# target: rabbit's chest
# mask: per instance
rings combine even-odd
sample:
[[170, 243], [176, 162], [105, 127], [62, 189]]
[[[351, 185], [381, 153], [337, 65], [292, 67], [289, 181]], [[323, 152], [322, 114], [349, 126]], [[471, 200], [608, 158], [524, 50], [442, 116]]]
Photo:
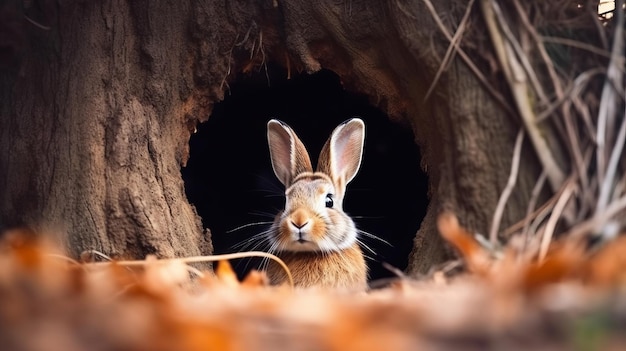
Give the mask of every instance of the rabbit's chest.
[[[284, 252], [277, 255], [286, 263], [290, 270], [294, 280], [294, 284], [299, 287], [314, 287], [337, 288], [355, 290], [365, 290], [367, 286], [367, 267], [362, 253], [359, 247], [356, 245], [345, 250], [323, 254], [319, 253], [305, 252]], [[271, 282], [274, 284], [282, 284], [287, 282], [287, 276], [281, 267], [277, 264], [269, 264], [267, 272]]]

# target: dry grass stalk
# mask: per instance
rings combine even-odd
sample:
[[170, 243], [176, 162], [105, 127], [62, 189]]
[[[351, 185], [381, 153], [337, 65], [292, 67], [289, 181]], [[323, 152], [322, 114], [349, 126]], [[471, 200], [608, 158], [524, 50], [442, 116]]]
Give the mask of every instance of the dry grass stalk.
[[516, 138], [514, 149], [510, 175], [505, 188], [502, 192], [495, 210], [489, 237], [492, 244], [496, 244], [497, 240], [497, 236], [499, 229], [501, 220], [504, 210], [504, 208], [515, 186], [519, 171], [519, 167], [521, 156], [522, 145], [524, 133], [520, 129]]
[[[549, 5], [538, 2], [522, 3], [516, 0], [505, 9], [498, 0], [481, 0], [480, 5], [496, 56], [510, 88], [517, 110], [543, 168], [543, 172], [556, 196], [535, 211], [529, 209], [526, 217], [503, 233], [502, 238], [509, 238], [522, 230], [525, 237], [540, 236], [542, 242], [537, 253], [541, 257], [546, 257], [553, 237], [562, 235], [569, 236], [574, 240], [602, 234], [606, 225], [623, 228], [626, 222], [614, 218], [624, 210], [621, 199], [624, 195], [624, 187], [620, 187], [620, 180], [626, 177], [623, 150], [626, 139], [626, 129], [623, 88], [625, 59], [623, 38], [624, 16], [623, 11], [617, 11], [616, 17], [598, 27], [602, 20], [587, 7], [579, 6], [577, 10], [565, 14], [571, 2], [565, 1]], [[543, 34], [551, 22], [567, 21], [568, 26], [583, 26], [586, 10], [589, 15], [586, 21], [593, 24], [584, 29], [596, 28], [600, 38], [613, 37], [611, 52], [602, 47], [596, 47], [586, 36], [565, 38]], [[554, 50], [570, 48], [580, 55], [568, 62], [555, 60]], [[533, 192], [530, 208], [534, 208], [542, 186], [538, 185]], [[517, 27], [515, 22], [506, 10], [515, 10], [519, 21]], [[498, 236], [494, 221], [490, 234], [492, 242]], [[494, 217], [498, 217], [503, 205], [498, 203]], [[599, 94], [598, 80], [606, 76]], [[623, 9], [622, 0], [616, 2], [616, 9]], [[560, 6], [564, 11], [554, 10]], [[563, 144], [567, 152], [560, 149]], [[552, 97], [545, 92], [552, 92]]]
[[[433, 17], [437, 25], [444, 35], [450, 42], [451, 45], [457, 50], [457, 54], [476, 76], [487, 90], [501, 105], [506, 110], [510, 110], [506, 100], [501, 93], [490, 84], [488, 80], [478, 67], [473, 62], [467, 53], [453, 40], [453, 36], [451, 35], [439, 16], [430, 0], [423, 0]], [[401, 4], [397, 3], [401, 9]]]
[[527, 84], [528, 76], [524, 70], [523, 66], [519, 59], [515, 54], [512, 43], [506, 39], [502, 32], [502, 21], [498, 21], [498, 18], [502, 18], [501, 11], [498, 10], [500, 17], [496, 13], [498, 6], [496, 1], [488, 0], [481, 0], [480, 4], [486, 24], [494, 46], [495, 51], [513, 95], [517, 108], [530, 139], [543, 166], [548, 175], [548, 178], [553, 191], [557, 190], [565, 180], [565, 176], [554, 156], [555, 152], [551, 150], [538, 127], [536, 117], [532, 107], [534, 104], [529, 98], [529, 94], [530, 90]]

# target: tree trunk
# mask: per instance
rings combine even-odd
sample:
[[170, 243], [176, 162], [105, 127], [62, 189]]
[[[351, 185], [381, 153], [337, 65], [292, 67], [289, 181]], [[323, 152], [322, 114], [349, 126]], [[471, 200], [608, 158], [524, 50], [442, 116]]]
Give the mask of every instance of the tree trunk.
[[[271, 61], [291, 68], [314, 72], [325, 66], [339, 74], [348, 89], [368, 94], [374, 104], [386, 110], [392, 119], [411, 127], [423, 154], [422, 163], [429, 175], [432, 198], [426, 218], [416, 236], [408, 270], [409, 274], [421, 274], [445, 257], [445, 249], [435, 229], [435, 216], [443, 206], [453, 208], [467, 227], [487, 234], [498, 198], [507, 181], [518, 121], [496, 101], [456, 54], [428, 100], [425, 96], [449, 45], [423, 1], [269, 1], [265, 2], [215, 1], [120, 1], [70, 2], [45, 15], [52, 29], [27, 28], [32, 45], [22, 59], [19, 71], [4, 72], [1, 87], [0, 218], [4, 224], [52, 225], [61, 230], [73, 254], [89, 248], [138, 258], [152, 252], [162, 256], [179, 256], [210, 252], [210, 238], [203, 235], [199, 218], [186, 200], [179, 168], [186, 162], [190, 131], [196, 122], [207, 119], [212, 103], [221, 100], [228, 83], [241, 71]], [[518, 184], [503, 217], [503, 227], [522, 218], [538, 170], [534, 155], [524, 153]], [[464, 1], [434, 1], [448, 31], [454, 33], [466, 6]], [[485, 46], [477, 20], [465, 36]], [[486, 59], [475, 56], [478, 66], [488, 68]]]
[[62, 239], [74, 255], [90, 248], [109, 254], [136, 257], [152, 254], [163, 256], [191, 255], [210, 252], [210, 238], [204, 236], [198, 216], [185, 198], [180, 169], [188, 154], [188, 113], [195, 108], [187, 23], [191, 8], [170, 3], [154, 4], [147, 1], [101, 1], [72, 3], [59, 7], [56, 13], [43, 13], [51, 29], [23, 28], [34, 32], [29, 52], [24, 57], [17, 73], [4, 73], [2, 88], [0, 179], [2, 186], [0, 201], [1, 221], [7, 225], [28, 225], [40, 230], [62, 232]]

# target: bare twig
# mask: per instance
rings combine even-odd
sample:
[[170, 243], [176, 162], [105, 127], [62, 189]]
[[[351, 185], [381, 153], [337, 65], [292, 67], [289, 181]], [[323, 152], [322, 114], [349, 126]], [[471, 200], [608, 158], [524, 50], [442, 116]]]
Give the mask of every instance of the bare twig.
[[566, 235], [571, 238], [578, 240], [585, 238], [587, 234], [595, 232], [600, 227], [614, 216], [620, 212], [626, 210], [626, 196], [622, 196], [622, 197], [612, 202], [607, 206], [606, 210], [602, 212], [588, 220], [579, 224], [575, 227], [570, 230]]
[[407, 277], [404, 273], [403, 271], [392, 265], [386, 262], [382, 262], [382, 266], [390, 272], [400, 278], [405, 278]]
[[[97, 256], [107, 261], [113, 261], [113, 259], [109, 256], [97, 250], [96, 250], [90, 249], [92, 250], [86, 250], [81, 253], [81, 259], [84, 255], [89, 254], [95, 256]], [[86, 258], [85, 260], [82, 261], [86, 261]]]
[[135, 266], [144, 266], [155, 262], [167, 264], [173, 262], [180, 262], [188, 264], [190, 263], [211, 262], [251, 257], [264, 257], [273, 260], [281, 266], [286, 273], [290, 286], [294, 286], [293, 278], [289, 269], [285, 263], [277, 256], [265, 252], [255, 251], [251, 251], [245, 252], [205, 256], [196, 256], [180, 258], [162, 259], [157, 261], [141, 260], [121, 261], [86, 263], [85, 266], [96, 267], [109, 266], [113, 264], [117, 265], [130, 267]]
[[[540, 207], [536, 209], [525, 218], [519, 221], [508, 228], [504, 232], [504, 236], [507, 237], [524, 228], [524, 224], [527, 219], [531, 221], [541, 221], [540, 217], [546, 217], [541, 213], [549, 213], [552, 209], [558, 198], [559, 192], [551, 197], [550, 199], [543, 203]], [[544, 175], [543, 178], [544, 178], [542, 182], [545, 183], [547, 176]], [[538, 187], [538, 184], [535, 184], [534, 190]], [[541, 174], [545, 174], [544, 170]], [[542, 191], [539, 188], [538, 192]], [[533, 231], [527, 230], [531, 232]]]
[[555, 201], [547, 203], [549, 206], [542, 208], [542, 209], [529, 226], [528, 234], [529, 242], [532, 242], [532, 238], [535, 237], [540, 236], [537, 241], [538, 241], [537, 248], [541, 247], [540, 246], [540, 242], [542, 241], [545, 230], [546, 225], [544, 222], [546, 218], [547, 218], [554, 208], [554, 206], [559, 197], [555, 197]]
[[548, 180], [553, 191], [555, 191], [564, 183], [565, 176], [554, 156], [554, 151], [550, 149], [542, 133], [538, 128], [536, 118], [532, 108], [532, 104], [529, 100], [528, 89], [526, 82], [526, 76], [520, 64], [513, 53], [509, 43], [504, 40], [499, 29], [493, 8], [497, 4], [492, 0], [481, 0], [483, 14], [497, 55], [508, 82], [519, 113], [525, 126], [532, 144], [540, 161], [548, 175]]
[[554, 90], [557, 100], [561, 99], [563, 95], [563, 89], [560, 83], [560, 80], [557, 74], [551, 59], [547, 53], [540, 36], [535, 29], [528, 18], [525, 11], [522, 7], [518, 0], [514, 0], [513, 3], [520, 18], [525, 28], [534, 40], [537, 47], [540, 55], [546, 67], [554, 87]]
[[71, 258], [64, 255], [58, 254], [47, 254], [46, 256], [64, 261], [70, 263], [75, 266], [81, 266], [81, 263], [76, 260]]
[[497, 236], [505, 206], [515, 186], [519, 171], [519, 167], [521, 156], [521, 152], [523, 141], [524, 133], [523, 129], [520, 129], [517, 135], [514, 148], [510, 174], [506, 186], [502, 192], [495, 210], [489, 237], [492, 245], [497, 244]]
[[572, 105], [566, 104], [562, 110], [564, 114], [563, 118], [567, 137], [569, 145], [569, 151], [574, 164], [573, 167], [576, 171], [583, 184], [587, 184], [587, 174], [585, 165], [583, 160], [582, 149], [580, 142], [580, 138], [577, 132], [574, 124], [570, 115], [570, 106]]
[[611, 201], [614, 201], [626, 193], [626, 173], [623, 173], [620, 181], [616, 183], [616, 184]]
[[188, 265], [186, 265], [186, 267], [187, 271], [191, 273], [196, 275], [196, 276], [201, 278], [205, 277], [205, 274], [203, 272], [196, 268], [192, 266]]
[[543, 187], [547, 178], [547, 173], [544, 171], [542, 171], [532, 191], [530, 200], [528, 204], [527, 213], [523, 221], [522, 236], [524, 239], [524, 248], [525, 250], [529, 242], [529, 229], [532, 219], [531, 215], [535, 207], [540, 194]]
[[[580, 195], [578, 203], [578, 213], [576, 217], [576, 222], [579, 222], [587, 217], [593, 208], [595, 208], [597, 193], [597, 179], [592, 175], [585, 174], [585, 178], [581, 178], [579, 182], [580, 188]], [[593, 155], [594, 155], [595, 145], [590, 141], [588, 141], [583, 156], [583, 162], [586, 169], [589, 169]]]
[[467, 5], [466, 10], [457, 30], [451, 40], [445, 55], [444, 56], [433, 80], [423, 100], [427, 101], [429, 97], [437, 83], [441, 75], [451, 61], [454, 53], [458, 48], [461, 38], [465, 30], [469, 17], [472, 8], [474, 4], [474, 0], [470, 0]]
[[[542, 122], [553, 114], [556, 109], [560, 107], [563, 103], [569, 99], [573, 100], [575, 96], [579, 96], [584, 87], [588, 84], [593, 77], [600, 74], [604, 74], [606, 70], [603, 68], [599, 67], [597, 68], [593, 68], [580, 74], [576, 77], [571, 85], [566, 88], [561, 98], [559, 98], [537, 115], [537, 122]], [[589, 136], [594, 137], [595, 131]], [[589, 117], [589, 125], [591, 125], [590, 119]]]
[[508, 41], [516, 55], [516, 56], [524, 70], [540, 100], [544, 104], [548, 104], [549, 100], [546, 95], [538, 79], [535, 74], [530, 62], [520, 45], [505, 21], [505, 17], [498, 5], [494, 2], [493, 10], [496, 15], [495, 17], [498, 21], [498, 23]]
[[[595, 215], [604, 211], [607, 205], [609, 197], [608, 193], [613, 185], [613, 181], [615, 174], [615, 167], [610, 174], [606, 161], [609, 156], [609, 150], [607, 146], [613, 145], [615, 138], [613, 134], [616, 123], [617, 108], [621, 102], [621, 98], [618, 94], [623, 93], [622, 75], [619, 70], [617, 60], [624, 58], [624, 37], [623, 33], [624, 21], [624, 15], [623, 10], [624, 0], [617, 0], [615, 4], [616, 7], [617, 21], [611, 56], [607, 72], [607, 77], [602, 91], [598, 116], [596, 140], [597, 144], [596, 155], [598, 178], [601, 189], [600, 196], [597, 203]], [[616, 151], [619, 149], [617, 156], [621, 155], [622, 145], [615, 145], [611, 154], [611, 158], [616, 155]]]
[[[606, 176], [604, 180], [600, 185], [600, 194], [598, 200], [598, 204], [596, 208], [596, 214], [597, 216], [601, 209], [605, 209], [611, 197], [611, 193], [614, 186], [614, 180], [616, 177], [619, 162], [622, 158], [622, 153], [626, 139], [626, 118], [623, 117], [620, 129], [612, 151], [610, 157], [606, 172]], [[626, 117], [626, 110], [624, 113]]]
[[[463, 49], [457, 46], [456, 49], [459, 55], [465, 63], [487, 90], [500, 104], [502, 108], [508, 112], [512, 112], [505, 98], [488, 82], [486, 78], [465, 52]], [[429, 10], [434, 20], [446, 38], [452, 43], [452, 37], [438, 15], [430, 0], [423, 0], [423, 1]]]
[[[548, 42], [560, 44], [569, 46], [584, 50], [591, 52], [600, 56], [607, 57], [607, 58], [611, 57], [611, 53], [606, 50], [597, 47], [577, 40], [566, 38], [556, 37], [544, 36], [541, 37], [543, 42]], [[624, 60], [623, 59], [616, 61], [621, 64], [623, 69]]]
[[539, 261], [543, 260], [546, 256], [557, 224], [562, 214], [565, 207], [576, 190], [576, 184], [571, 177], [567, 182], [567, 183], [553, 210], [551, 215], [547, 222], [545, 231], [542, 238], [541, 243], [539, 255]]
[[51, 27], [43, 25], [37, 22], [29, 17], [25, 15], [24, 16], [24, 20], [25, 18], [28, 22], [41, 29], [44, 30], [48, 31], [52, 29]]

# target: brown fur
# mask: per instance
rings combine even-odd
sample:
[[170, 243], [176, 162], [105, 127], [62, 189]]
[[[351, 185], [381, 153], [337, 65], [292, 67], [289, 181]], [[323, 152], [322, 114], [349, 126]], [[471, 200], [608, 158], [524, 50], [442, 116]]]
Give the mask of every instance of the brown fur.
[[[294, 285], [301, 287], [312, 287], [335, 288], [351, 290], [365, 290], [367, 287], [367, 267], [361, 250], [357, 243], [350, 248], [337, 252], [319, 253], [321, 252], [282, 252], [277, 254], [288, 266], [294, 279]], [[272, 284], [282, 284], [287, 283], [287, 275], [281, 266], [271, 261], [268, 267], [267, 274]]]
[[[364, 126], [362, 121], [355, 119], [339, 125], [328, 140], [320, 155], [317, 172], [312, 172], [309, 156], [304, 146], [292, 129], [282, 122], [274, 120], [268, 122], [268, 140], [273, 169], [279, 180], [285, 185], [288, 202], [284, 211], [277, 215], [271, 236], [274, 242], [278, 256], [285, 261], [291, 272], [297, 287], [318, 287], [354, 290], [363, 290], [367, 288], [367, 267], [361, 250], [356, 242], [352, 243], [356, 234], [353, 221], [342, 210], [342, 203], [346, 185], [356, 174], [360, 165], [363, 150]], [[287, 282], [287, 275], [280, 266], [271, 262], [268, 268], [268, 275], [272, 283], [281, 284]], [[327, 209], [323, 208], [324, 194], [332, 192], [334, 204]], [[297, 228], [299, 239], [295, 238]]]

